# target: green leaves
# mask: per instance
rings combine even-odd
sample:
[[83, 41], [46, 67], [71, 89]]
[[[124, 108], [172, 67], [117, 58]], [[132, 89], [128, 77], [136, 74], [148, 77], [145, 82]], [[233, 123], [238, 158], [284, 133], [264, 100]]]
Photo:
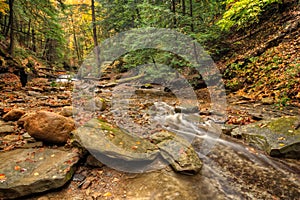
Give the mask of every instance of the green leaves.
[[273, 3], [281, 3], [281, 0], [239, 0], [235, 2], [232, 0], [227, 0], [226, 3], [227, 10], [223, 15], [222, 19], [218, 21], [217, 25], [223, 30], [229, 31], [233, 26], [237, 26], [237, 29], [239, 29], [247, 27], [254, 23], [259, 21], [259, 17], [266, 7]]

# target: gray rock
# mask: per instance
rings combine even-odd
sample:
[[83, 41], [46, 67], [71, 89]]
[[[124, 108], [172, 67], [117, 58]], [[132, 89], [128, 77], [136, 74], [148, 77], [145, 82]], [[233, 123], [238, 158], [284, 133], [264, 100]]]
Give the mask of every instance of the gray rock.
[[77, 153], [64, 151], [56, 149], [40, 148], [38, 149], [19, 149], [0, 153], [0, 167], [2, 176], [0, 180], [0, 199], [12, 199], [35, 193], [43, 192], [49, 190], [61, 187], [69, 180], [70, 180], [73, 174], [75, 165], [78, 162], [79, 158]]
[[103, 165], [103, 163], [102, 163], [93, 156], [92, 155], [88, 155], [87, 157], [86, 164], [93, 167], [102, 167]]
[[262, 121], [255, 123], [243, 126], [239, 128], [234, 129], [231, 134], [233, 136], [239, 136], [243, 138], [247, 143], [267, 152], [271, 156], [291, 158], [300, 158], [300, 129], [295, 130], [294, 123], [299, 120], [299, 117], [284, 116], [284, 117]]
[[93, 119], [84, 125], [73, 131], [73, 137], [75, 145], [79, 144], [81, 146], [90, 151], [90, 153], [104, 164], [116, 169], [123, 171], [131, 171], [140, 170], [140, 166], [147, 165], [144, 163], [149, 163], [153, 162], [158, 159], [159, 153], [158, 148], [148, 140], [144, 140], [138, 137], [126, 133], [117, 127], [97, 119]]
[[136, 172], [135, 170], [147, 171], [157, 169], [161, 169], [166, 162], [172, 165], [175, 171], [187, 174], [195, 174], [199, 172], [202, 166], [202, 163], [197, 154], [187, 141], [173, 133], [165, 131], [157, 133], [149, 140], [149, 139], [142, 138], [126, 132], [123, 130], [106, 122], [100, 120], [92, 119], [86, 125], [79, 128], [73, 132], [76, 141], [91, 152], [91, 154], [102, 162], [110, 167], [129, 172]]
[[90, 100], [85, 103], [83, 108], [85, 109], [83, 110], [90, 111], [104, 111], [106, 109], [107, 105], [106, 100], [102, 98], [97, 97], [95, 98], [94, 98]]
[[39, 96], [42, 94], [40, 92], [32, 91], [28, 91], [28, 95], [31, 96], [35, 96], [33, 97]]
[[12, 133], [16, 130], [14, 130], [14, 126], [10, 125], [1, 125], [0, 128], [0, 134], [7, 133]]
[[150, 137], [155, 144], [159, 147], [161, 154], [171, 165], [173, 169], [177, 172], [183, 173], [189, 175], [196, 174], [200, 171], [202, 167], [202, 163], [200, 159], [195, 151], [189, 142], [188, 142], [183, 138], [173, 133], [166, 131], [162, 131], [154, 134]]

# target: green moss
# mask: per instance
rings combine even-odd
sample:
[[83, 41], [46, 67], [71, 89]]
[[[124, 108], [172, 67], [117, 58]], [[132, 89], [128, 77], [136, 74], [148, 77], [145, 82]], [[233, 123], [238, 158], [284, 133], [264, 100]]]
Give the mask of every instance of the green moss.
[[300, 119], [297, 117], [282, 117], [278, 119], [273, 121], [268, 124], [268, 128], [274, 132], [280, 134], [284, 134], [289, 136], [300, 135], [300, 131], [299, 129], [297, 130], [294, 129], [294, 124]]

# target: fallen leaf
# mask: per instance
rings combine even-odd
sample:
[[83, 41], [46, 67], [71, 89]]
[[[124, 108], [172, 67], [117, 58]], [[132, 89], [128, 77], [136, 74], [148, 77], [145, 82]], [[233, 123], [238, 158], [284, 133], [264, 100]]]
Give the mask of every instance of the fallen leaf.
[[107, 192], [102, 196], [107, 197], [109, 197], [113, 195], [109, 192]]
[[134, 150], [135, 150], [139, 147], [137, 146], [132, 146], [131, 148]]
[[6, 178], [5, 174], [0, 174], [0, 180], [6, 179]]

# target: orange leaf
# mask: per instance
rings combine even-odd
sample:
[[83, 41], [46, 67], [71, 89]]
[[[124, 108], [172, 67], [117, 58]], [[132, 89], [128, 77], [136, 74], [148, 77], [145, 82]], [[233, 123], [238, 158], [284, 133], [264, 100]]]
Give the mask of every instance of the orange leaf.
[[5, 174], [0, 174], [0, 180], [5, 180], [6, 178]]

